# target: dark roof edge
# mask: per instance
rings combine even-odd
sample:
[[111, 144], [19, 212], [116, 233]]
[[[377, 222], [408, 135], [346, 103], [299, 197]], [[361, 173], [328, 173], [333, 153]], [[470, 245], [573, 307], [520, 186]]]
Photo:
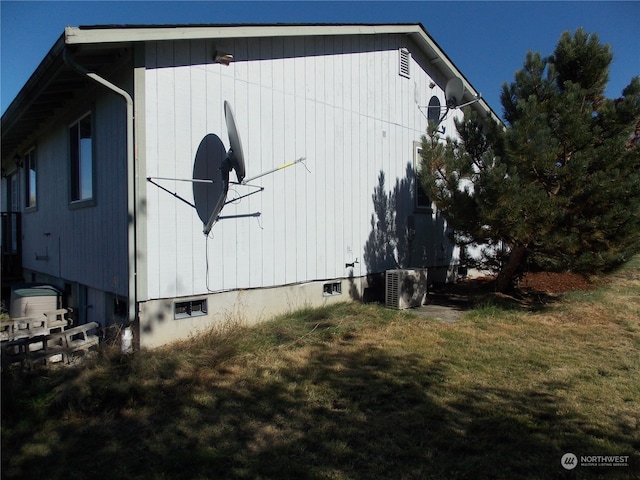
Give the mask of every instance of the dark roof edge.
[[[140, 25], [129, 24], [125, 25], [88, 25], [77, 27], [78, 30], [132, 30], [136, 29], [140, 30], [166, 28], [184, 29], [189, 28], [227, 28], [231, 29], [235, 27], [302, 27], [376, 27], [413, 27], [414, 31], [421, 30], [423, 34], [438, 49], [438, 54], [443, 56], [453, 68], [455, 74], [459, 74], [466, 84], [474, 88], [469, 81], [421, 23], [412, 23], [278, 23], [268, 24], [262, 23], [230, 24], [198, 24]], [[0, 122], [3, 130], [8, 122], [12, 119], [45, 77], [52, 66], [62, 62], [62, 52], [68, 42], [67, 28], [57, 40], [2, 115]], [[496, 119], [501, 120], [494, 110], [482, 98], [480, 102], [485, 110], [489, 112]]]
[[253, 22], [255, 23], [212, 23], [190, 24], [114, 24], [92, 25], [80, 25], [77, 29], [84, 30], [111, 29], [143, 29], [166, 28], [202, 28], [213, 27], [218, 28], [231, 27], [302, 27], [329, 26], [333, 27], [340, 26], [363, 26], [372, 27], [385, 25], [386, 26], [423, 26], [418, 22], [379, 23], [365, 22], [338, 22], [334, 23], [328, 22], [311, 22], [289, 23], [285, 22], [265, 23]]
[[62, 52], [65, 47], [65, 34], [63, 33], [56, 41], [32, 74], [3, 113], [1, 119], [2, 130], [4, 130], [5, 123], [15, 112], [19, 108], [21, 103], [27, 98], [32, 90], [37, 87], [38, 83], [43, 79], [45, 74], [52, 66], [61, 61], [61, 56]]

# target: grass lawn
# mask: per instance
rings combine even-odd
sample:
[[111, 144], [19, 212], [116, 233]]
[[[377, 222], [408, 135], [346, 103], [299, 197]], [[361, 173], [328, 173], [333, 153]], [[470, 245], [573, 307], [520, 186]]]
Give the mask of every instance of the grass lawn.
[[[251, 328], [232, 324], [186, 343], [125, 357], [108, 350], [82, 368], [18, 375], [14, 370], [2, 374], [2, 478], [67, 479], [103, 478], [142, 479], [395, 479], [640, 478], [640, 256], [592, 291], [570, 293], [533, 312], [487, 304], [452, 325], [373, 305], [347, 304], [293, 313]], [[579, 467], [566, 471], [559, 462], [566, 452], [580, 456], [627, 455], [629, 467]]]

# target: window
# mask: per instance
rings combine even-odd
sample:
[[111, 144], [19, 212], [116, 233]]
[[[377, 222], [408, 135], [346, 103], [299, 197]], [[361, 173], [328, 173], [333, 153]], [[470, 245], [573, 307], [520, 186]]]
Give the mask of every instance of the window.
[[432, 96], [429, 102], [428, 108], [428, 112], [427, 117], [429, 122], [437, 125], [439, 124], [440, 116], [441, 104], [437, 96]]
[[399, 53], [399, 75], [404, 76], [402, 77], [410, 78], [410, 60], [411, 56], [409, 50], [405, 48], [400, 48]]
[[35, 149], [31, 149], [24, 157], [25, 175], [25, 208], [35, 208], [37, 199], [37, 175], [36, 154]]
[[179, 319], [188, 318], [207, 315], [207, 299], [196, 299], [182, 302], [176, 302], [174, 305], [174, 318]]
[[19, 176], [16, 170], [15, 172], [10, 175], [9, 179], [9, 187], [8, 198], [10, 210], [12, 212], [20, 212], [19, 199], [20, 195], [19, 188]]
[[341, 282], [333, 282], [331, 283], [325, 283], [323, 286], [323, 296], [326, 296], [339, 295], [342, 293], [341, 288]]
[[423, 187], [419, 177], [419, 171], [421, 167], [421, 158], [422, 148], [420, 142], [414, 142], [414, 170], [415, 174], [414, 179], [414, 192], [415, 206], [416, 210], [426, 211], [431, 212], [432, 210], [431, 201]]
[[21, 236], [20, 231], [21, 231], [19, 217], [16, 213], [20, 211], [19, 190], [19, 176], [17, 170], [8, 176], [7, 188], [7, 195], [8, 217], [6, 225], [3, 217], [2, 230], [2, 247], [7, 249], [7, 253], [15, 254], [19, 252], [19, 244], [18, 240]]
[[82, 118], [70, 127], [71, 192], [71, 202], [85, 201], [93, 199], [93, 146], [92, 117], [90, 113]]

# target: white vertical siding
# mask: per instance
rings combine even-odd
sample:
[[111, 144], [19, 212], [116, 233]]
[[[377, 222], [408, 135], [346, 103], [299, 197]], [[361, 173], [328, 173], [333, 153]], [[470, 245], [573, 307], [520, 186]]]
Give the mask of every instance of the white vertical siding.
[[[207, 60], [213, 53], [208, 50], [205, 42], [191, 42], [190, 60], [196, 67], [191, 68], [190, 87], [190, 113], [191, 137], [188, 138], [190, 150], [189, 158], [193, 159], [200, 143], [195, 140], [204, 138], [208, 132], [208, 102], [210, 96], [219, 97], [216, 93], [211, 94], [207, 84], [207, 76], [204, 66]], [[191, 291], [201, 288], [196, 282], [201, 282], [201, 278], [206, 278], [206, 262], [201, 261], [205, 240], [201, 234], [193, 228], [193, 224], [198, 224], [199, 219], [197, 214], [193, 209], [183, 208], [184, 215], [190, 215], [191, 224], [184, 229], [191, 233], [189, 248], [184, 248], [192, 253], [190, 259], [192, 266]], [[191, 176], [193, 165], [190, 170], [186, 167], [182, 175]], [[192, 190], [192, 185], [185, 183], [186, 190]], [[190, 200], [192, 195], [186, 193], [185, 197]]]
[[[186, 99], [178, 95], [188, 93], [181, 89], [176, 88], [176, 73], [182, 67], [170, 68], [165, 67], [174, 63], [174, 42], [159, 42], [157, 45], [158, 65], [164, 67], [157, 70], [157, 89], [158, 99], [156, 103], [158, 120], [157, 145], [157, 158], [159, 175], [163, 177], [177, 178], [179, 170], [181, 178], [185, 170], [177, 168], [176, 137], [182, 137], [180, 129], [185, 128], [178, 123], [175, 109], [177, 104], [181, 103]], [[172, 229], [164, 229], [160, 223], [156, 227], [159, 249], [159, 272], [161, 296], [176, 296], [178, 291], [177, 284], [183, 270], [177, 271], [177, 265], [178, 246], [176, 242], [177, 231], [182, 227], [182, 219], [186, 210], [172, 197], [164, 195], [157, 195], [158, 218], [173, 218], [175, 223]], [[175, 192], [178, 181], [163, 181], [164, 187]], [[180, 207], [180, 215], [177, 214]]]
[[[310, 185], [307, 167], [300, 165], [292, 169], [293, 180], [296, 190], [295, 216], [296, 232], [297, 236], [296, 247], [297, 254], [295, 275], [296, 279], [303, 279], [308, 278], [308, 271], [307, 258], [309, 254], [309, 246], [307, 241], [309, 209], [308, 191]], [[293, 157], [300, 155], [305, 156], [307, 151], [306, 142], [306, 126], [304, 120], [306, 119], [305, 102], [304, 98], [296, 98], [294, 115], [295, 149], [293, 153]], [[301, 122], [296, 119], [303, 119]]]
[[[158, 154], [159, 150], [158, 135], [158, 86], [157, 75], [159, 71], [157, 67], [157, 43], [147, 43], [145, 53], [147, 67], [144, 86], [146, 110], [144, 117], [146, 124], [146, 148], [145, 157], [149, 159], [146, 163], [146, 172], [142, 172], [143, 176], [152, 177], [159, 176], [159, 169]], [[149, 295], [157, 296], [160, 276], [160, 267], [158, 259], [160, 258], [159, 231], [160, 226], [159, 219], [158, 191], [153, 185], [148, 185], [146, 191], [146, 197], [143, 201], [146, 205], [147, 231], [147, 242], [146, 246], [147, 264], [146, 276], [148, 285], [154, 285], [153, 289], [149, 288]], [[150, 106], [148, 102], [154, 102]]]
[[[261, 287], [346, 276], [345, 262], [360, 259], [355, 275], [365, 274], [364, 246], [371, 231], [372, 197], [381, 170], [385, 172], [386, 188], [389, 192], [407, 175], [407, 165], [413, 165], [413, 141], [419, 141], [427, 123], [416, 102], [427, 102], [433, 92], [427, 87], [431, 79], [415, 59], [411, 63], [411, 79], [398, 76], [398, 48], [409, 45], [403, 36], [322, 37], [226, 40], [219, 48], [233, 53], [235, 59], [229, 67], [212, 63], [212, 45], [204, 41], [156, 43], [147, 46], [146, 112], [147, 128], [147, 175], [179, 178], [190, 177], [197, 148], [204, 135], [214, 133], [229, 147], [223, 109], [224, 99], [232, 104], [243, 145], [249, 177], [305, 156], [310, 173], [300, 164], [253, 181], [265, 190], [223, 208], [222, 216], [261, 212], [261, 218], [224, 219], [215, 224], [209, 239], [203, 238], [201, 221], [193, 209], [152, 185], [147, 188], [148, 254], [148, 298], [166, 298], [239, 288]], [[162, 185], [192, 202], [191, 185], [168, 181]], [[249, 186], [231, 186], [228, 199], [254, 191]]]
[[[47, 129], [36, 141], [38, 196], [37, 209], [23, 215], [23, 266], [27, 269], [69, 282], [76, 282], [98, 290], [126, 296], [128, 283], [127, 268], [127, 187], [126, 154], [126, 111], [123, 99], [103, 88], [96, 88], [95, 98], [75, 106], [75, 110]], [[92, 112], [94, 171], [95, 181], [93, 195], [95, 204], [81, 208], [70, 208], [69, 125], [88, 112]], [[131, 88], [131, 79], [128, 74], [120, 73], [111, 80], [125, 88]]]
[[320, 193], [318, 188], [311, 188], [316, 181], [316, 177], [321, 174], [323, 167], [322, 162], [318, 160], [315, 154], [317, 150], [317, 126], [319, 121], [316, 112], [316, 105], [314, 100], [305, 100], [305, 152], [304, 154], [307, 158], [308, 167], [311, 172], [305, 179], [305, 190], [304, 207], [306, 211], [306, 270], [308, 277], [317, 271], [317, 266], [318, 254], [317, 245], [321, 227], [321, 221], [316, 212], [317, 207], [320, 202], [319, 195]]

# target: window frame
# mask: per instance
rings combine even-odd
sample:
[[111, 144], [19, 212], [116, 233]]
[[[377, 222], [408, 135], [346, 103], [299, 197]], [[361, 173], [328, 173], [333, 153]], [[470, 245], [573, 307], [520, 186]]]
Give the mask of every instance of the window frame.
[[[38, 174], [37, 176], [38, 165], [36, 147], [34, 146], [27, 151], [23, 156], [23, 163], [25, 175], [24, 186], [25, 190], [24, 205], [24, 211], [29, 212], [36, 211], [38, 206]], [[29, 202], [32, 196], [32, 189], [33, 191], [33, 203]], [[33, 186], [32, 183], [32, 177], [31, 173], [33, 170]]]
[[[68, 126], [69, 152], [69, 206], [71, 209], [82, 208], [96, 205], [96, 199], [95, 144], [95, 116], [92, 110], [80, 116]], [[83, 172], [82, 171], [83, 162], [82, 153], [83, 149], [80, 143], [82, 138], [81, 125], [80, 124], [88, 118], [90, 122], [90, 137], [91, 141], [90, 150], [90, 176], [89, 185], [85, 185], [82, 181]], [[82, 193], [83, 187], [90, 187], [90, 196], [82, 198]], [[74, 129], [79, 130], [74, 138]]]
[[440, 114], [442, 107], [442, 103], [437, 95], [432, 95], [429, 101], [428, 108], [427, 117], [428, 121], [434, 123], [438, 128], [440, 121]]
[[[421, 166], [421, 159], [422, 143], [416, 141], [413, 145], [414, 158], [413, 161], [414, 180], [413, 192], [415, 213], [420, 213], [429, 214], [433, 213], [433, 203], [425, 191], [420, 182], [419, 175], [419, 170]], [[428, 204], [421, 203], [420, 198], [425, 198], [428, 202]]]

